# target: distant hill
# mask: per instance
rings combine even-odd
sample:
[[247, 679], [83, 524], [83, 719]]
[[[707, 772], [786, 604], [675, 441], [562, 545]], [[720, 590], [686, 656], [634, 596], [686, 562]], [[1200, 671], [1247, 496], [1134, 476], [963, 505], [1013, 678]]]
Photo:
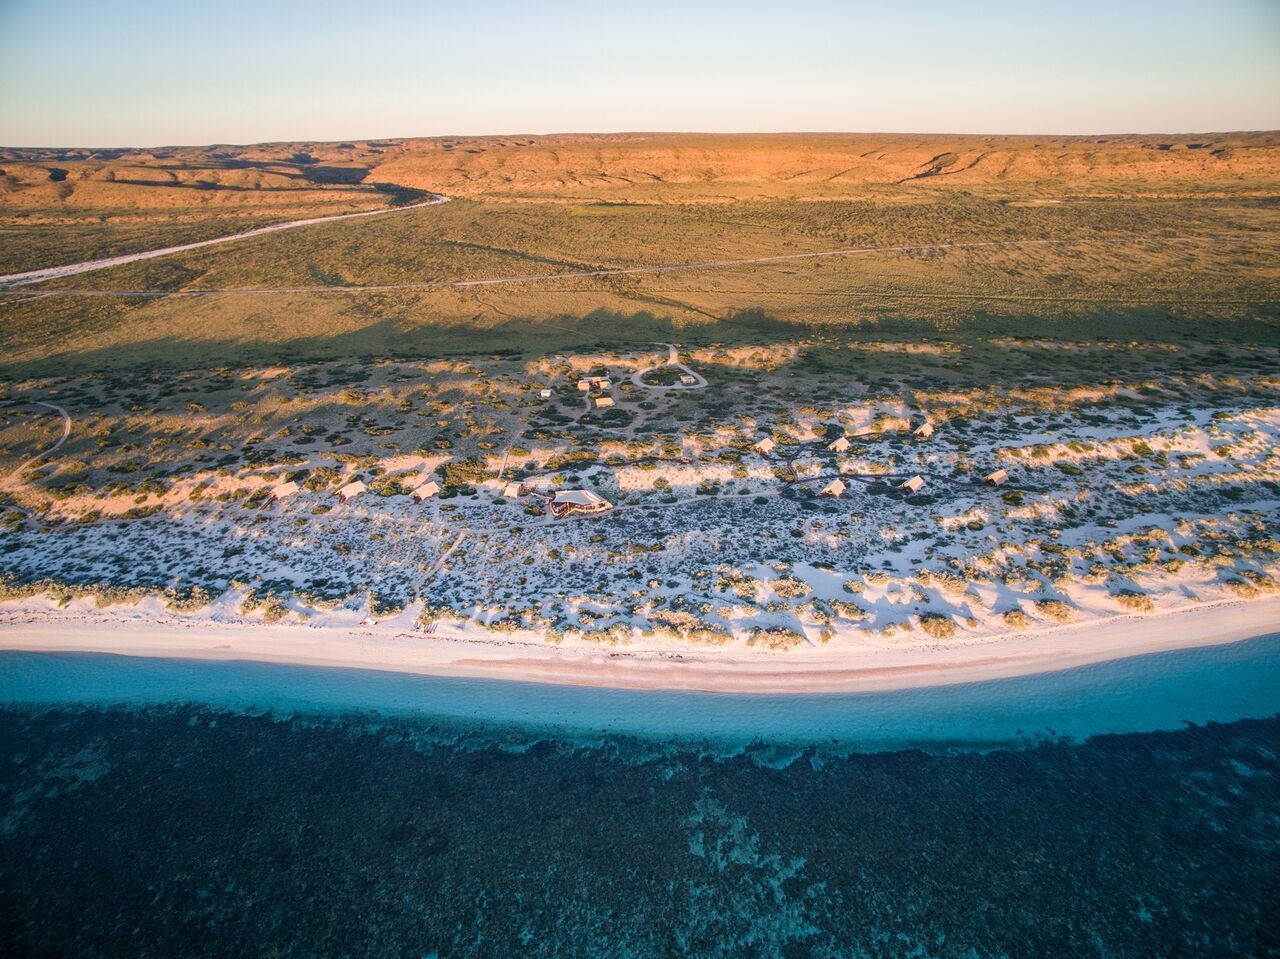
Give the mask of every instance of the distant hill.
[[492, 200], [599, 200], [619, 202], [700, 202], [751, 199], [822, 199], [950, 189], [1037, 200], [1056, 196], [1268, 192], [1280, 186], [1280, 132], [1162, 136], [1022, 137], [876, 134], [793, 134], [765, 135], [635, 134], [406, 139], [331, 143], [288, 143], [155, 149], [63, 150], [0, 148], [0, 217], [40, 213], [189, 211], [281, 213], [328, 208], [334, 211], [383, 205], [396, 198], [395, 187]]
[[378, 177], [461, 196], [565, 198], [612, 195], [650, 200], [804, 198], [844, 197], [901, 186], [915, 190], [940, 188], [1020, 191], [1081, 192], [1174, 189], [1235, 188], [1240, 179], [1280, 184], [1280, 133], [1155, 138], [1141, 137], [1056, 138], [906, 135], [665, 135], [573, 136], [410, 141], [385, 149], [376, 168]]

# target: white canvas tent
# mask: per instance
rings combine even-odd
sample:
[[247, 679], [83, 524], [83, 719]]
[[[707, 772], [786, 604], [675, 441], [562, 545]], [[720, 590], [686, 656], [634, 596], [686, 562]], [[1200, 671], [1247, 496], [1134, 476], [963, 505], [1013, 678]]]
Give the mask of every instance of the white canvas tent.
[[437, 482], [433, 481], [429, 481], [420, 485], [413, 490], [411, 495], [414, 500], [420, 502], [439, 493], [441, 488]]
[[357, 480], [342, 487], [337, 491], [338, 496], [345, 502], [355, 498], [366, 492], [367, 488], [365, 484], [361, 481]]
[[555, 493], [551, 503], [552, 514], [559, 517], [568, 515], [572, 513], [598, 513], [613, 508], [611, 503], [592, 491], [577, 489], [575, 490], [562, 490]]
[[271, 497], [276, 501], [282, 500], [297, 493], [301, 487], [295, 482], [291, 481], [283, 483], [277, 485], [271, 489]]

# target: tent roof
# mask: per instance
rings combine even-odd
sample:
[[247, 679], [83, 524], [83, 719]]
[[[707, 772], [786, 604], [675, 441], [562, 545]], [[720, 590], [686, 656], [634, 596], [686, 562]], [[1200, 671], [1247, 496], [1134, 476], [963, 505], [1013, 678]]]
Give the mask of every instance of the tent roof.
[[602, 504], [606, 502], [604, 498], [589, 490], [576, 489], [578, 490], [562, 490], [556, 492], [553, 503], [587, 506]]

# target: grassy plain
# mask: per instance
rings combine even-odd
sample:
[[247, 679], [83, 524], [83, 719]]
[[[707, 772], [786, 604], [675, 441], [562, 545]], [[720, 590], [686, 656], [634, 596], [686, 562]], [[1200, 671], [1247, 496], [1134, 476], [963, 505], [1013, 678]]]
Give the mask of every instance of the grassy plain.
[[[159, 297], [43, 297], [4, 304], [8, 366], [14, 373], [142, 365], [190, 366], [386, 355], [429, 355], [511, 348], [533, 350], [595, 344], [626, 345], [676, 337], [689, 342], [754, 340], [822, 331], [969, 338], [973, 330], [1008, 335], [1136, 339], [1173, 336], [1273, 337], [1280, 276], [1276, 206], [1269, 201], [1093, 201], [1049, 207], [1015, 207], [969, 195], [907, 202], [845, 201], [659, 207], [465, 202], [267, 236], [42, 284], [40, 289], [167, 292], [261, 290], [290, 291]], [[841, 248], [912, 246], [951, 242], [1006, 243], [1002, 246], [885, 252], [664, 272], [460, 287], [455, 282], [821, 252]], [[402, 284], [407, 288], [361, 292], [350, 287]]]
[[[394, 188], [439, 191], [456, 198], [444, 206], [291, 231], [26, 287], [27, 291], [186, 293], [224, 291], [206, 296], [7, 298], [3, 303], [7, 345], [2, 368], [14, 373], [161, 365], [193, 366], [639, 343], [675, 336], [689, 342], [765, 340], [817, 331], [972, 338], [970, 334], [1132, 339], [1207, 335], [1272, 343], [1280, 282], [1280, 138], [1270, 133], [1192, 137], [1030, 138], [862, 136], [590, 136], [415, 140], [91, 153], [5, 150], [0, 210], [0, 262], [26, 268], [206, 237], [267, 220], [388, 205]], [[459, 287], [452, 283], [885, 247], [917, 249], [690, 270]], [[919, 248], [955, 243], [1002, 244], [967, 248]]]

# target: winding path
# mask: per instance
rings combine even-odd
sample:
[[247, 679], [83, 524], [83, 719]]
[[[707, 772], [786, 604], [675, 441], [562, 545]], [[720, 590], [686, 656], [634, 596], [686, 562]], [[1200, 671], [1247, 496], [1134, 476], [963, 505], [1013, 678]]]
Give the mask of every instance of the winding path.
[[268, 225], [212, 239], [141, 252], [0, 276], [0, 285], [11, 287], [28, 285], [182, 252], [245, 239], [270, 233], [318, 224], [364, 217], [377, 216], [436, 205], [446, 202], [448, 197], [432, 193], [432, 198], [422, 203], [376, 210], [303, 219]]
[[[72, 419], [65, 409], [55, 404], [36, 400], [36, 404], [57, 411], [63, 418], [63, 432], [52, 446], [21, 463], [0, 482], [0, 489], [9, 490], [18, 486], [24, 471], [62, 446], [70, 435], [72, 428]], [[2, 503], [0, 507], [0, 511], [9, 511], [21, 513], [27, 520], [42, 524], [38, 516], [31, 511], [12, 503]]]
[[11, 471], [0, 486], [4, 488], [11, 488], [17, 484], [23, 472], [31, 466], [54, 452], [63, 445], [70, 435], [72, 428], [72, 419], [67, 411], [61, 406], [51, 403], [36, 400], [36, 405], [42, 406], [58, 412], [63, 417], [63, 429], [62, 433], [55, 443], [47, 449], [24, 461]]

